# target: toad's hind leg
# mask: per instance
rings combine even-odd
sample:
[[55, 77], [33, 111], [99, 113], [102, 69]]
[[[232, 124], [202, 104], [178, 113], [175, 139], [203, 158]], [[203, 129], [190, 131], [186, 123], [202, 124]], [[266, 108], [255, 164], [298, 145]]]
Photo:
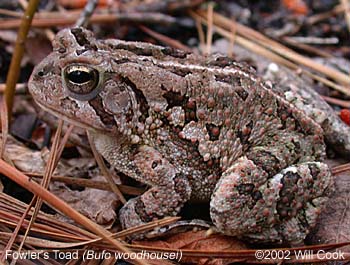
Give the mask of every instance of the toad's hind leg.
[[176, 171], [175, 167], [164, 158], [161, 154], [151, 147], [145, 146], [141, 146], [133, 159], [134, 164], [138, 169], [138, 173], [137, 180], [152, 186], [149, 190], [136, 198], [129, 200], [122, 208], [119, 213], [120, 222], [124, 228], [127, 228], [140, 225], [156, 219], [165, 217], [166, 216], [175, 216], [180, 210], [184, 204], [191, 197], [191, 190], [190, 185], [186, 177]]
[[283, 241], [297, 244], [304, 239], [310, 227], [314, 226], [321, 209], [333, 187], [331, 174], [327, 165], [320, 162], [307, 162], [287, 167], [269, 179], [267, 172], [246, 157], [242, 157], [224, 172], [222, 177], [217, 184], [211, 199], [210, 209], [211, 217], [216, 227], [225, 234], [249, 238], [261, 242]]

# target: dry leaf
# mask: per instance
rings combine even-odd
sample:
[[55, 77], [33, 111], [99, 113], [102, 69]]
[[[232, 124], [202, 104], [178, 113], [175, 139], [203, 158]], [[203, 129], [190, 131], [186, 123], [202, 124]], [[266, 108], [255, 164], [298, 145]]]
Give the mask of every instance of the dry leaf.
[[[209, 251], [215, 251], [240, 250], [247, 249], [246, 245], [242, 242], [232, 237], [226, 236], [219, 234], [207, 235], [205, 231], [191, 231], [177, 234], [169, 237], [163, 240], [151, 241], [134, 241], [133, 243], [140, 245], [150, 246], [157, 247], [161, 247], [169, 249], [177, 249], [198, 250], [198, 252]], [[228, 264], [233, 262], [237, 262], [237, 260], [219, 259], [211, 259], [203, 258], [199, 259], [186, 257], [180, 261], [184, 263], [203, 264], [219, 265]]]

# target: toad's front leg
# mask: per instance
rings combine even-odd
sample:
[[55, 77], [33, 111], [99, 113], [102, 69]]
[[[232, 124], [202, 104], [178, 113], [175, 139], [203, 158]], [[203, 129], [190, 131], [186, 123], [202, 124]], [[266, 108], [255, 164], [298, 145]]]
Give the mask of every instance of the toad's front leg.
[[121, 223], [124, 228], [132, 227], [146, 223], [153, 220], [167, 216], [175, 216], [180, 210], [186, 201], [190, 200], [191, 190], [190, 185], [186, 177], [177, 171], [175, 167], [157, 151], [154, 148], [146, 146], [142, 146], [134, 156], [133, 161], [138, 170], [138, 180], [153, 187], [138, 197], [130, 200], [124, 205], [119, 214]]

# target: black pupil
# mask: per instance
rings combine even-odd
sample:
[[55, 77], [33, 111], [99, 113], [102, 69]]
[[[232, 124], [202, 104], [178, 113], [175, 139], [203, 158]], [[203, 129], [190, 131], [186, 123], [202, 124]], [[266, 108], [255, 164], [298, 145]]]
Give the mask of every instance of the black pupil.
[[68, 76], [67, 76], [70, 81], [77, 84], [83, 84], [92, 80], [92, 74], [89, 72], [77, 70], [76, 70], [69, 73], [68, 72]]

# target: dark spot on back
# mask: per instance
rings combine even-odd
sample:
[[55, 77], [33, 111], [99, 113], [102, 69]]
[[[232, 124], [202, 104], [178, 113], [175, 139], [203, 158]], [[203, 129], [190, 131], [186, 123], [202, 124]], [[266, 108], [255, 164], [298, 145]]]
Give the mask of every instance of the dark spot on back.
[[207, 62], [207, 66], [215, 66], [222, 67], [222, 68], [227, 66], [236, 65], [237, 63], [236, 61], [231, 58], [224, 56], [219, 56], [221, 57], [217, 57], [213, 60], [211, 60]]
[[187, 75], [192, 73], [193, 72], [189, 69], [185, 68], [175, 68], [175, 67], [172, 69], [170, 69], [171, 72], [179, 76], [184, 77]]
[[295, 131], [299, 132], [305, 135], [307, 135], [309, 134], [306, 127], [301, 124], [299, 120], [299, 117], [295, 117], [295, 115], [290, 108], [281, 102], [277, 100], [277, 107], [278, 105], [277, 113], [281, 121], [283, 127], [281, 128], [286, 129], [287, 125], [290, 125], [294, 123], [294, 125]]
[[183, 95], [182, 96], [180, 92], [167, 91], [167, 92], [163, 94], [163, 96], [167, 101], [168, 104], [167, 109], [169, 109], [176, 106], [182, 106], [186, 103], [188, 99]]
[[237, 62], [237, 61], [232, 58], [230, 58], [226, 56], [219, 56], [221, 57], [211, 58], [206, 62], [207, 67], [208, 66], [211, 66], [223, 68], [226, 67], [232, 67], [232, 69], [236, 69], [250, 74], [255, 75], [256, 72], [253, 67], [249, 63], [242, 61]]
[[219, 139], [221, 129], [220, 126], [217, 126], [213, 124], [206, 124], [206, 128], [207, 130], [211, 141], [214, 141]]
[[86, 38], [86, 37], [81, 28], [75, 28], [71, 29], [71, 31], [75, 38], [78, 44], [81, 46], [89, 45], [90, 44], [89, 42]]
[[252, 196], [253, 200], [257, 201], [261, 199], [262, 197], [262, 193], [259, 191], [254, 191], [252, 194]]
[[189, 54], [190, 53], [177, 49], [176, 49], [169, 47], [165, 47], [162, 49], [162, 53], [165, 55], [171, 56], [176, 58], [180, 58], [181, 59], [186, 58], [187, 54]]
[[239, 86], [240, 87], [236, 87], [235, 91], [240, 98], [244, 101], [246, 100], [249, 94], [243, 87]]
[[78, 49], [77, 48], [76, 53], [78, 56], [84, 53], [90, 49], [83, 48], [85, 49]]
[[299, 154], [301, 149], [301, 147], [300, 142], [296, 141], [295, 142], [292, 138], [292, 141], [291, 141], [294, 146], [295, 153]]
[[295, 125], [295, 130], [302, 133], [302, 134], [307, 135], [308, 135], [308, 134], [303, 127], [300, 122], [297, 118], [293, 117], [293, 118]]
[[153, 54], [153, 49], [149, 47], [138, 47], [134, 44], [118, 43], [116, 44], [110, 44], [108, 45], [114, 49], [121, 49], [129, 51], [135, 54], [135, 55], [148, 56], [152, 56]]
[[[129, 62], [129, 59], [127, 58], [115, 59], [117, 58], [112, 58], [112, 61], [117, 64], [121, 64]], [[140, 71], [142, 70], [141, 68]]]
[[158, 161], [153, 161], [151, 167], [153, 169], [155, 169], [158, 165]]
[[215, 76], [215, 80], [221, 82], [227, 83], [231, 85], [237, 86], [241, 86], [241, 78], [238, 76], [227, 75], [221, 74], [216, 74]]
[[[304, 229], [304, 231], [308, 231], [310, 228], [310, 224], [308, 223], [308, 219], [305, 214], [305, 211], [302, 211], [302, 214], [299, 214], [298, 217], [299, 225], [300, 223], [299, 228], [301, 225]], [[314, 207], [316, 207], [315, 205]]]
[[281, 169], [280, 166], [280, 162], [276, 156], [272, 153], [266, 150], [256, 150], [256, 149], [246, 155], [251, 160], [258, 166], [262, 168], [269, 176], [273, 176], [278, 173]]
[[317, 180], [317, 178], [320, 173], [320, 169], [314, 164], [310, 164], [308, 165], [310, 172], [310, 173], [313, 179], [316, 180]]
[[154, 45], [150, 45], [146, 47], [145, 46], [141, 47], [134, 44], [129, 43], [129, 44], [124, 43], [110, 44], [111, 43], [107, 44], [113, 49], [121, 49], [129, 51], [135, 54], [135, 55], [148, 56], [152, 56], [159, 57], [160, 53], [160, 52], [164, 55], [182, 59], [187, 57], [186, 56], [190, 53], [180, 50], [169, 47], [161, 47]]
[[238, 193], [241, 195], [248, 195], [252, 194], [255, 187], [254, 184], [250, 183], [245, 183], [247, 184], [241, 184], [237, 186]]
[[196, 103], [193, 99], [189, 99], [185, 98], [187, 99], [185, 105], [183, 105], [183, 107], [185, 114], [185, 124], [190, 123], [188, 122], [193, 121], [197, 122], [198, 120], [196, 115], [197, 105], [196, 107]]
[[[172, 107], [179, 106], [184, 110], [185, 116], [185, 124], [189, 123], [191, 121], [198, 121], [196, 114], [197, 106], [196, 107], [196, 102], [194, 100], [190, 99], [186, 96], [180, 94], [182, 93], [179, 92], [168, 91], [162, 95], [166, 99], [168, 104], [167, 109], [171, 109]], [[166, 89], [163, 85], [161, 88], [162, 90], [166, 90]]]
[[252, 127], [253, 129], [253, 122], [251, 119], [246, 125], [237, 132], [237, 135], [240, 140], [242, 144], [242, 145], [247, 146], [248, 142], [249, 144], [249, 139], [251, 132]]
[[292, 206], [291, 204], [293, 203], [294, 199], [297, 194], [294, 189], [297, 185], [298, 180], [301, 178], [297, 173], [295, 173], [288, 171], [290, 172], [285, 173], [281, 180], [281, 182], [283, 186], [279, 193], [280, 198], [277, 203], [276, 207], [277, 211], [279, 214], [281, 219], [288, 219], [292, 217], [294, 211], [296, 210]]
[[240, 76], [221, 75], [215, 75], [215, 77], [216, 81], [223, 82], [232, 85], [233, 87], [234, 92], [244, 101], [245, 101], [249, 94], [243, 87], [242, 85], [242, 81]]
[[290, 112], [288, 111], [288, 107], [279, 101], [277, 101], [277, 113], [281, 121], [283, 127], [281, 128], [286, 129], [287, 119], [288, 121], [291, 117], [292, 119]]

